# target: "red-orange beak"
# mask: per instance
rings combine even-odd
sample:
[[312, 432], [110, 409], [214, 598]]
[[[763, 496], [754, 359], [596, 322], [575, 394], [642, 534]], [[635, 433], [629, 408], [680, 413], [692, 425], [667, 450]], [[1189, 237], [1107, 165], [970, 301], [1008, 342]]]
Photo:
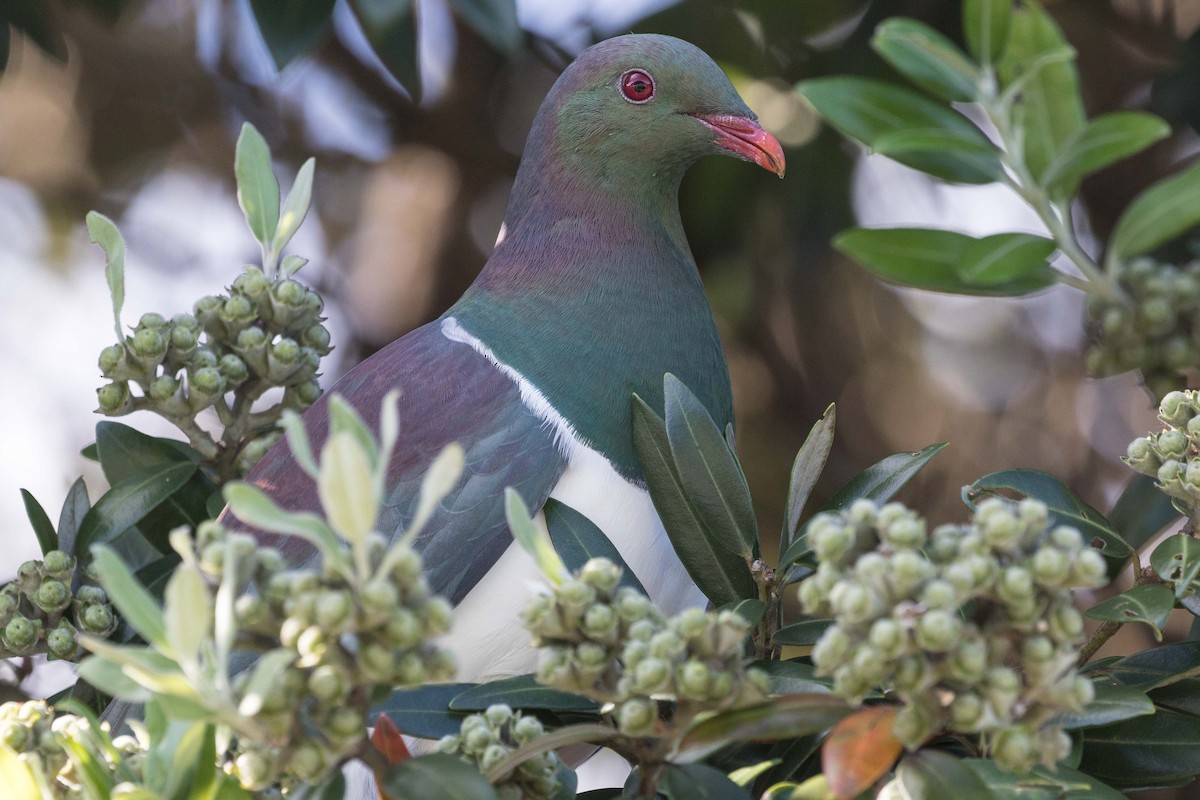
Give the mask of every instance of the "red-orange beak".
[[782, 148], [777, 139], [763, 129], [758, 123], [743, 116], [731, 115], [703, 115], [695, 114], [694, 117], [716, 134], [715, 143], [731, 151], [742, 159], [752, 162], [782, 178], [785, 173], [785, 159]]

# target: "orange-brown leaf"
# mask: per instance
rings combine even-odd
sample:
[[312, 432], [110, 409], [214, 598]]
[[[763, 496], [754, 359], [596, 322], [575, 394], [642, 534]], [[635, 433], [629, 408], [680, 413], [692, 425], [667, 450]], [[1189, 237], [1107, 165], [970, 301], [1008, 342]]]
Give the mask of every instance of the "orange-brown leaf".
[[850, 800], [866, 790], [887, 773], [901, 752], [902, 744], [892, 733], [893, 722], [899, 709], [894, 705], [878, 705], [866, 707], [838, 722], [831, 731], [822, 748], [822, 770], [834, 795], [840, 800]]
[[410, 753], [399, 730], [386, 714], [381, 714], [378, 718], [371, 736], [371, 741], [374, 746], [385, 758], [389, 764], [394, 765], [399, 764], [410, 757]]

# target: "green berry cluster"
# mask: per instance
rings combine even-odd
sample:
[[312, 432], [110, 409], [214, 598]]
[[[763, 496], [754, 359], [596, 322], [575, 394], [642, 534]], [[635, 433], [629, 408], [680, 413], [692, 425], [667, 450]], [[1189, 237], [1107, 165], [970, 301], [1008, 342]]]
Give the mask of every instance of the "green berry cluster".
[[0, 588], [0, 658], [45, 653], [52, 659], [75, 659], [82, 653], [77, 638], [79, 631], [106, 638], [115, 630], [118, 620], [105, 591], [86, 573], [76, 574], [76, 559], [61, 551], [54, 550], [45, 554], [44, 559], [26, 561], [19, 567], [17, 577]]
[[[463, 719], [459, 734], [447, 735], [438, 741], [437, 748], [439, 752], [459, 756], [486, 774], [519, 747], [536, 739], [544, 733], [543, 725], [536, 717], [515, 712], [507, 705], [498, 704], [488, 707], [484, 713], [471, 715]], [[546, 752], [525, 760], [507, 777], [495, 785], [497, 794], [506, 800], [551, 800], [558, 795], [561, 785], [556, 775], [562, 764], [555, 752]]]
[[1140, 368], [1148, 388], [1158, 397], [1186, 384], [1181, 371], [1196, 367], [1200, 361], [1200, 260], [1180, 267], [1159, 263], [1149, 258], [1138, 258], [1123, 266], [1119, 281], [1129, 300], [1093, 297], [1089, 300], [1088, 313], [1093, 343], [1087, 357], [1088, 371], [1098, 378]]
[[[317, 379], [320, 359], [331, 351], [330, 334], [322, 323], [323, 302], [316, 292], [283, 275], [271, 279], [257, 267], [247, 266], [225, 295], [205, 296], [195, 303], [193, 314], [180, 314], [168, 320], [158, 313], [146, 313], [124, 341], [105, 348], [99, 356], [100, 371], [111, 382], [98, 389], [99, 413], [114, 417], [143, 409], [154, 411], [180, 427], [223, 480], [246, 473], [280, 436], [274, 425], [283, 409], [305, 410], [322, 394]], [[213, 407], [225, 429], [220, 443], [195, 423], [196, 414]], [[284, 387], [282, 397], [272, 408], [251, 412], [251, 407], [269, 388]]]
[[361, 747], [367, 730], [367, 715], [375, 689], [446, 680], [454, 672], [450, 656], [427, 640], [448, 631], [452, 608], [443, 598], [432, 595], [423, 574], [420, 556], [402, 543], [388, 553], [385, 539], [377, 534], [370, 544], [376, 563], [391, 566], [360, 585], [339, 570], [327, 569], [322, 573], [286, 570], [279, 551], [260, 546], [251, 535], [226, 531], [220, 524], [202, 523], [196, 535], [197, 564], [214, 594], [232, 557], [237, 584], [246, 586], [233, 603], [241, 650], [282, 650], [293, 656], [267, 686], [254, 686], [254, 671], [242, 672], [234, 682], [239, 711], [261, 735], [243, 740], [229, 768], [249, 790], [294, 780], [313, 784]]
[[1072, 601], [1071, 588], [1101, 586], [1107, 581], [1105, 559], [1074, 528], [1049, 525], [1047, 506], [1030, 498], [1019, 503], [991, 497], [978, 504], [970, 526], [943, 525], [928, 533], [925, 521], [901, 504], [858, 500], [847, 511], [817, 515], [807, 533], [820, 564], [815, 574], [800, 585], [800, 598], [806, 613], [835, 619], [813, 648], [812, 658], [818, 674], [834, 676], [834, 693], [859, 701], [876, 686], [892, 689], [902, 704], [893, 733], [911, 749], [941, 731], [980, 735], [992, 758], [1004, 768], [1024, 773], [1038, 761], [1052, 765], [1070, 751], [1070, 738], [1050, 720], [1064, 711], [1078, 711], [1094, 697], [1094, 685], [1076, 671], [1076, 663], [1085, 623]]
[[1165, 427], [1161, 431], [1134, 439], [1130, 444], [1123, 460], [1135, 471], [1156, 478], [1160, 489], [1172, 498], [1181, 512], [1191, 516], [1200, 502], [1200, 394], [1193, 390], [1168, 392], [1160, 402], [1158, 416]]
[[553, 587], [551, 594], [535, 594], [521, 612], [521, 621], [532, 632], [539, 654], [536, 677], [543, 684], [614, 704], [616, 721], [621, 732], [636, 736], [653, 734], [659, 722], [658, 700], [669, 700], [693, 710], [729, 707], [763, 699], [769, 690], [765, 673], [747, 668], [743, 647], [751, 625], [737, 613], [688, 609], [669, 619], [640, 591], [619, 585], [623, 571], [607, 559], [593, 558], [571, 576]]

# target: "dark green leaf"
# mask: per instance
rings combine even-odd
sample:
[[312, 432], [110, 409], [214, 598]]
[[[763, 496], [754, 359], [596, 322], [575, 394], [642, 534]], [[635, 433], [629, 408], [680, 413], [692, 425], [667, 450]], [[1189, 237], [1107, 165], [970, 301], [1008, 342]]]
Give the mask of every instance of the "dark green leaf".
[[925, 749], [905, 756], [897, 768], [896, 779], [904, 789], [904, 796], [916, 800], [937, 800], [941, 798], [953, 798], [957, 800], [991, 800], [992, 794], [981, 777], [961, 760], [942, 751]]
[[332, 770], [326, 778], [318, 785], [301, 785], [288, 794], [289, 800], [343, 800], [347, 795], [347, 790], [345, 776], [340, 770]]
[[387, 768], [380, 779], [379, 787], [392, 800], [500, 800], [489, 782], [473, 767], [455, 756], [443, 754], [435, 754], [410, 759]]
[[729, 609], [744, 619], [752, 626], [758, 625], [766, 611], [766, 604], [762, 601], [755, 598], [748, 598], [726, 607], [721, 610]]
[[421, 87], [417, 46], [417, 29], [412, 0], [351, 0], [350, 4], [376, 54], [392, 74], [408, 91], [414, 99], [419, 96]]
[[448, 707], [452, 699], [466, 690], [477, 685], [470, 683], [453, 683], [449, 684], [432, 684], [412, 689], [394, 690], [387, 699], [371, 708], [369, 719], [371, 723], [381, 714], [385, 714], [401, 732], [411, 736], [433, 739], [449, 734], [458, 734], [464, 714], [451, 712]]
[[1155, 706], [1195, 717], [1200, 717], [1200, 680], [1193, 678], [1179, 681], [1150, 691], [1148, 696]]
[[1110, 524], [1132, 548], [1140, 548], [1166, 527], [1179, 519], [1180, 514], [1173, 506], [1170, 498], [1157, 488], [1155, 478], [1137, 474], [1130, 482], [1108, 515]]
[[1175, 644], [1157, 646], [1125, 657], [1089, 666], [1088, 671], [1123, 685], [1148, 690], [1174, 682], [1182, 677], [1191, 677], [1200, 674], [1200, 642], [1191, 641]]
[[1134, 587], [1123, 593], [1095, 605], [1086, 612], [1086, 616], [1094, 619], [1126, 623], [1131, 622], [1143, 622], [1151, 626], [1158, 641], [1162, 641], [1162, 631], [1166, 624], [1168, 616], [1175, 605], [1175, 596], [1171, 589], [1161, 584], [1142, 584]]
[[699, 760], [732, 742], [741, 741], [771, 741], [824, 731], [855, 710], [842, 700], [822, 693], [783, 695], [760, 704], [716, 713], [692, 725], [678, 745], [677, 760], [686, 762]]
[[1007, 470], [983, 476], [964, 490], [964, 498], [972, 504], [981, 497], [1006, 492], [1036, 499], [1046, 504], [1051, 514], [1053, 524], [1077, 528], [1092, 545], [1098, 547], [1106, 557], [1123, 562], [1133, 550], [1098, 511], [1075, 496], [1061, 481], [1045, 473], [1033, 470]]
[[774, 643], [778, 645], [803, 646], [812, 646], [817, 641], [827, 628], [833, 624], [833, 620], [827, 619], [813, 619], [787, 625], [779, 629], [775, 634], [773, 638]]
[[249, 0], [260, 32], [277, 67], [281, 69], [296, 58], [312, 50], [319, 40], [331, 29], [332, 15], [336, 0]]
[[[847, 76], [810, 79], [797, 85], [797, 90], [829, 124], [845, 135], [874, 149], [877, 138], [888, 133], [910, 130], [942, 130], [964, 140], [973, 140], [986, 147], [988, 142], [981, 132], [959, 113], [916, 92], [876, 80]], [[929, 150], [897, 154], [896, 161], [948, 181], [980, 184], [993, 182], [1004, 175], [997, 150], [985, 168], [950, 158], [943, 152]]]
[[542, 686], [536, 682], [533, 675], [522, 675], [511, 678], [487, 682], [470, 686], [452, 697], [449, 703], [450, 710], [461, 712], [481, 711], [494, 704], [502, 703], [516, 709], [581, 712], [597, 712], [600, 704], [588, 698]]
[[52, 523], [44, 509], [31, 493], [24, 489], [20, 489], [27, 516], [32, 526], [42, 553], [47, 553], [58, 548], [58, 538]]
[[665, 424], [643, 400], [635, 395], [633, 399], [633, 422], [635, 450], [646, 477], [649, 492], [675, 550], [691, 577], [714, 605], [726, 605], [757, 594], [754, 582], [745, 560], [713, 544], [707, 536], [701, 534], [703, 526], [685, 494], [673, 461]]
[[813, 664], [802, 661], [790, 660], [785, 661], [775, 660], [763, 660], [754, 662], [754, 668], [765, 671], [770, 679], [771, 693], [777, 695], [816, 693], [829, 693], [831, 684], [830, 678], [815, 678]]
[[80, 525], [90, 509], [90, 503], [86, 486], [81, 476], [72, 485], [62, 506], [58, 526], [58, 548], [71, 555], [75, 555], [75, 545]]
[[1109, 242], [1109, 257], [1119, 262], [1149, 252], [1200, 223], [1200, 160], [1185, 170], [1155, 183], [1136, 197], [1118, 220]]
[[979, 286], [1003, 286], [1030, 276], [1043, 276], [1053, 278], [1052, 271], [1047, 261], [1057, 248], [1054, 241], [1044, 237], [1021, 233], [1002, 233], [976, 239], [964, 248], [958, 274], [968, 283]]
[[244, 123], [236, 145], [235, 158], [235, 169], [238, 201], [250, 229], [257, 240], [265, 246], [272, 242], [277, 228], [280, 206], [280, 188], [273, 172], [270, 150], [260, 133], [249, 123]]
[[80, 455], [84, 458], [97, 463], [99, 462], [98, 448], [94, 442], [93, 443], [85, 447], [80, 451]]
[[948, 101], [972, 102], [977, 99], [980, 79], [978, 69], [952, 41], [936, 30], [914, 19], [895, 17], [886, 20], [878, 26], [871, 41], [872, 47], [890, 64], [915, 84]]
[[515, 0], [451, 0], [451, 6], [458, 16], [499, 51], [507, 55], [514, 55], [521, 45], [522, 33], [518, 20]]
[[599, 527], [583, 514], [552, 498], [546, 501], [543, 510], [551, 541], [569, 571], [575, 572], [591, 558], [605, 557], [623, 569], [621, 584], [646, 594], [645, 590], [635, 574], [624, 561], [616, 548]]
[[86, 560], [93, 544], [107, 542], [136, 524], [189, 481], [198, 469], [195, 463], [181, 462], [167, 467], [155, 467], [136, 473], [113, 487], [101, 497], [81, 522], [75, 548], [77, 557]]
[[1001, 769], [991, 759], [964, 759], [961, 763], [979, 775], [990, 791], [990, 796], [999, 800], [1125, 800], [1125, 796], [1090, 776], [1061, 765], [1052, 770], [1037, 765], [1029, 774], [1020, 774]]
[[836, 418], [835, 407], [831, 404], [819, 420], [815, 423], [797, 454], [792, 467], [785, 515], [785, 527], [781, 541], [785, 551], [798, 532], [801, 515], [811, 493], [825, 466], [833, 442]]
[[997, 166], [997, 150], [991, 143], [965, 131], [924, 128], [912, 128], [884, 133], [878, 136], [872, 144], [872, 152], [906, 164], [906, 158], [928, 158], [930, 153], [936, 153], [939, 160], [945, 162], [945, 168], [972, 174], [976, 173], [992, 175], [994, 180], [999, 180], [1003, 177]]
[[1035, 181], [1041, 181], [1048, 167], [1063, 148], [1085, 124], [1085, 115], [1080, 94], [1077, 70], [1072, 60], [1056, 57], [1073, 52], [1049, 14], [1037, 4], [1024, 4], [1013, 12], [1007, 50], [1000, 71], [1003, 82], [1008, 87], [1018, 80], [1022, 80], [1021, 97], [1023, 143], [1025, 163]]
[[1139, 716], [1155, 713], [1154, 704], [1144, 692], [1133, 687], [1107, 684], [1097, 684], [1094, 700], [1081, 711], [1062, 714], [1054, 721], [1067, 730], [1086, 728], [1104, 725]]
[[971, 280], [963, 276], [961, 269], [967, 249], [981, 240], [952, 231], [916, 228], [858, 229], [843, 231], [832, 241], [836, 248], [885, 280], [919, 289], [960, 294], [988, 296], [1011, 296], [1027, 294], [1054, 285], [1056, 274], [1048, 267], [1032, 270], [1014, 279], [1001, 283]]
[[891, 499], [945, 447], [947, 443], [935, 443], [915, 452], [894, 454], [885, 458], [863, 471], [835, 493], [827, 505], [826, 510], [839, 510], [847, 508], [856, 500], [864, 498], [883, 504]]
[[1133, 155], [1170, 134], [1170, 126], [1161, 118], [1144, 112], [1130, 111], [1118, 111], [1099, 116], [1091, 120], [1064, 143], [1062, 149], [1048, 166], [1042, 179], [1047, 191], [1053, 197], [1065, 200], [1074, 195], [1082, 178], [1115, 162]]
[[1180, 533], [1167, 538], [1156, 547], [1149, 559], [1151, 565], [1159, 576], [1172, 584], [1175, 597], [1181, 599], [1193, 589], [1193, 583], [1200, 574], [1200, 543], [1190, 535]]
[[1137, 717], [1100, 728], [1090, 728], [1085, 731], [1081, 770], [1119, 789], [1160, 785], [1180, 775], [1200, 773], [1200, 719], [1160, 709], [1155, 715]]
[[982, 64], [994, 64], [1001, 58], [1007, 43], [1013, 3], [1009, 0], [965, 0], [963, 7], [963, 16], [964, 36], [970, 51]]
[[714, 768], [703, 764], [689, 764], [687, 765], [671, 765], [666, 768], [658, 788], [659, 794], [668, 800], [749, 800], [750, 796], [748, 792], [731, 781], [725, 774]]
[[684, 490], [714, 543], [749, 561], [757, 552], [757, 525], [748, 486], [740, 467], [720, 431], [702, 404], [678, 378], [669, 373], [664, 376], [665, 425], [673, 459]]

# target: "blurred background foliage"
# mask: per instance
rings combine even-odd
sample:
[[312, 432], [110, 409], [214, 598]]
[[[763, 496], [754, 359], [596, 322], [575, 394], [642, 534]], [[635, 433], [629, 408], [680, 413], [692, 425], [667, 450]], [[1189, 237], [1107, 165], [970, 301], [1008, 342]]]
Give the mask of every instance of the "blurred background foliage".
[[[1099, 508], [1107, 508], [1130, 474], [1117, 460], [1131, 438], [1153, 427], [1152, 404], [1132, 374], [1094, 381], [1084, 376], [1083, 296], [1061, 285], [1028, 299], [972, 299], [896, 289], [880, 283], [830, 249], [830, 236], [854, 224], [926, 224], [980, 235], [1002, 230], [1038, 230], [1037, 221], [1000, 187], [950, 187], [857, 149], [821, 124], [791, 89], [798, 79], [846, 73], [896, 79], [867, 45], [874, 27], [887, 16], [914, 16], [960, 42], [959, 4], [926, 0], [642, 0], [196, 0], [0, 0], [0, 275], [1, 374], [7, 376], [0, 403], [8, 431], [0, 440], [0, 522], [14, 545], [9, 569], [34, 552], [16, 488], [29, 487], [47, 507], [56, 506], [83, 465], [75, 453], [92, 438], [96, 352], [108, 329], [101, 256], [87, 247], [82, 218], [93, 207], [118, 221], [130, 242], [130, 321], [147, 309], [170, 314], [230, 279], [256, 252], [236, 210], [230, 166], [241, 122], [252, 121], [290, 174], [310, 155], [318, 157], [314, 213], [296, 244], [329, 303], [336, 350], [325, 383], [375, 349], [442, 312], [472, 281], [495, 239], [529, 123], [558, 72], [587, 44], [629, 30], [669, 33], [695, 42], [717, 59], [788, 152], [788, 177], [782, 182], [730, 159], [708, 159], [689, 173], [681, 193], [684, 220], [725, 339], [734, 386], [739, 446], [764, 529], [779, 529], [790, 462], [811, 425], [830, 402], [838, 403], [839, 435], [817, 501], [885, 454], [950, 441], [903, 497], [937, 522], [964, 518], [958, 488], [987, 472], [1014, 467], [1045, 469]], [[1149, 109], [1173, 123], [1172, 138], [1085, 181], [1080, 224], [1102, 238], [1131, 198], [1196, 150], [1200, 112], [1200, 2], [1186, 0], [1060, 0], [1045, 3], [1077, 51], [1088, 115], [1126, 107]]]

